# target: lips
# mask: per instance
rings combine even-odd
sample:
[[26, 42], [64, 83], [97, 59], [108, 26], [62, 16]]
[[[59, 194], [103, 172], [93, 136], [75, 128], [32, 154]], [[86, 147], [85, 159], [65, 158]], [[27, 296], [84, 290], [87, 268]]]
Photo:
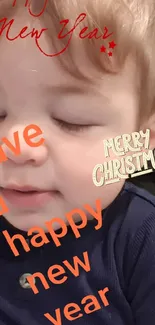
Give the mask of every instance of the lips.
[[6, 188], [2, 188], [1, 192], [5, 199], [12, 205], [20, 207], [28, 207], [26, 208], [35, 207], [40, 207], [45, 205], [53, 198], [58, 194], [58, 191], [56, 191], [42, 190], [35, 187], [29, 186], [24, 186], [20, 187], [16, 186], [7, 186]]
[[10, 186], [6, 186], [5, 189], [18, 191], [21, 192], [25, 193], [28, 192], [41, 192], [43, 191], [39, 188], [30, 186], [20, 186], [22, 187], [14, 185], [8, 185]]

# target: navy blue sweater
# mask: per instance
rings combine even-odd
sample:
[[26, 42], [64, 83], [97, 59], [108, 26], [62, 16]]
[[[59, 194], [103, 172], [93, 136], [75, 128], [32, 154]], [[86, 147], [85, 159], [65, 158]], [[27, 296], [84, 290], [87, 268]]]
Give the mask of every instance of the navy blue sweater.
[[[71, 324], [78, 325], [155, 325], [155, 197], [146, 191], [126, 182], [121, 192], [112, 204], [103, 211], [103, 227], [98, 230], [93, 229], [95, 221], [90, 221], [88, 225], [81, 230], [81, 237], [77, 240], [70, 229], [64, 238], [60, 247], [56, 247], [53, 241], [39, 248], [32, 247], [27, 254], [19, 243], [20, 255], [15, 257], [1, 232], [0, 237], [0, 325], [67, 325]], [[73, 266], [73, 256], [77, 255], [84, 263], [83, 251], [88, 253], [91, 270], [87, 271], [80, 265], [78, 277], [65, 268], [67, 279], [63, 284], [54, 284], [48, 279], [47, 274], [49, 267], [55, 264], [61, 265], [65, 259]], [[45, 289], [40, 279], [36, 277], [36, 283], [39, 293], [35, 294], [30, 286], [22, 280], [22, 275], [42, 272], [48, 280], [49, 287]], [[0, 217], [0, 231], [7, 230], [11, 236], [16, 233], [21, 233], [29, 240], [25, 233], [18, 230], [9, 225], [3, 217]], [[61, 280], [64, 275], [60, 275]]]

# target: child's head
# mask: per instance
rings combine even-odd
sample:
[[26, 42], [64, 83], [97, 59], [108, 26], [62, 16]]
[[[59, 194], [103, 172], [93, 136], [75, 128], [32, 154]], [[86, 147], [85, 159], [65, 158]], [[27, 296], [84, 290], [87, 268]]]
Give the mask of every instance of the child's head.
[[[69, 30], [73, 27], [76, 19], [82, 12], [87, 14], [86, 19], [80, 23], [74, 32], [68, 49], [62, 55], [50, 58], [42, 54], [36, 46], [34, 38], [29, 37], [12, 41], [8, 41], [5, 36], [6, 32], [1, 36], [0, 61], [0, 81], [1, 95], [0, 118], [0, 138], [5, 136], [11, 139], [13, 132], [18, 130], [21, 135], [24, 128], [31, 123], [36, 124], [43, 130], [45, 141], [43, 146], [36, 148], [29, 147], [21, 138], [21, 152], [20, 156], [14, 156], [8, 151], [9, 160], [0, 165], [0, 187], [6, 187], [11, 184], [21, 186], [30, 185], [45, 190], [52, 191], [56, 189], [57, 193], [51, 193], [50, 201], [40, 206], [30, 207], [21, 207], [7, 203], [9, 210], [5, 218], [16, 227], [26, 230], [35, 225], [43, 227], [45, 222], [53, 217], [65, 218], [65, 213], [75, 208], [82, 208], [84, 204], [88, 203], [94, 208], [97, 197], [102, 199], [103, 208], [107, 207], [115, 198], [122, 188], [124, 181], [102, 187], [95, 187], [92, 181], [92, 172], [95, 165], [104, 162], [103, 139], [113, 138], [120, 134], [132, 132], [146, 127], [151, 129], [152, 143], [153, 145], [153, 121], [155, 106], [154, 94], [155, 84], [154, 40], [155, 34], [155, 0], [112, 0], [108, 1], [100, 0], [65, 0], [49, 0], [44, 14], [38, 18], [32, 18], [24, 6], [25, 1], [17, 0], [16, 6], [12, 8], [13, 1], [1, 1], [1, 17], [15, 18], [15, 22], [10, 29], [10, 37], [16, 36], [24, 26], [28, 26], [30, 32], [34, 26], [39, 30], [44, 27], [49, 29], [39, 38], [39, 43], [46, 53], [55, 53], [64, 48], [62, 40], [56, 38], [62, 27], [59, 22], [64, 19], [70, 19], [68, 26]], [[101, 45], [108, 47], [109, 38], [105, 40], [89, 39], [80, 39], [77, 34], [85, 26], [89, 26], [89, 32], [97, 27], [102, 34], [105, 26], [114, 33], [111, 39], [117, 44], [112, 57], [100, 52]], [[33, 12], [39, 13], [38, 0], [33, 0], [32, 5]], [[63, 41], [67, 42], [69, 35]], [[44, 1], [39, 1], [42, 6]]]

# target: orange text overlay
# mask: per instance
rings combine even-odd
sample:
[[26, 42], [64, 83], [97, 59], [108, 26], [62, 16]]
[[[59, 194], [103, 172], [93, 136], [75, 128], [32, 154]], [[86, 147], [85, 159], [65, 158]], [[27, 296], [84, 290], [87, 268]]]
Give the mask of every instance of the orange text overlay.
[[56, 308], [54, 317], [50, 314], [45, 312], [44, 316], [54, 325], [63, 325], [62, 320], [62, 312], [63, 314], [67, 320], [72, 321], [73, 321], [80, 318], [84, 316], [84, 314], [88, 315], [99, 310], [101, 310], [103, 304], [103, 307], [107, 307], [109, 306], [109, 302], [105, 294], [109, 292], [109, 288], [105, 287], [104, 289], [98, 291], [98, 298], [95, 297], [95, 295], [88, 295], [83, 298], [80, 302], [81, 303], [77, 304], [73, 302], [66, 304], [62, 311], [60, 308]]
[[[34, 143], [32, 140], [37, 137], [41, 135], [43, 133], [41, 129], [37, 125], [33, 124], [29, 124], [31, 125], [26, 126], [23, 132], [23, 137], [25, 142], [31, 147], [38, 147], [42, 145], [46, 139], [42, 138], [37, 141], [35, 139]], [[17, 156], [21, 154], [20, 141], [19, 136], [19, 132], [17, 131], [16, 130], [13, 134], [14, 139], [14, 143], [13, 143], [8, 139], [5, 137], [4, 136], [1, 140], [1, 143], [3, 143], [3, 148], [6, 146], [11, 152], [12, 153]], [[3, 150], [1, 144], [0, 149], [0, 163], [3, 162], [7, 161], [8, 159], [7, 155], [5, 153], [5, 149]], [[32, 133], [32, 130], [33, 131], [35, 132]], [[30, 132], [31, 131], [31, 134], [29, 134]]]
[[[36, 247], [40, 247], [50, 242], [46, 235], [47, 231], [50, 235], [52, 240], [57, 247], [62, 245], [60, 239], [67, 235], [68, 229], [67, 225], [67, 221], [73, 233], [76, 238], [81, 238], [80, 229], [86, 228], [88, 221], [87, 214], [93, 217], [97, 222], [96, 227], [95, 225], [95, 230], [99, 230], [102, 226], [102, 210], [101, 201], [99, 198], [96, 202], [96, 211], [88, 204], [83, 205], [86, 212], [81, 209], [74, 209], [69, 212], [65, 214], [66, 218], [66, 222], [60, 218], [53, 218], [49, 221], [45, 222], [45, 227], [46, 225], [47, 230], [46, 232], [40, 227], [36, 226], [29, 229], [27, 235], [32, 236], [34, 232], [35, 234], [30, 240], [32, 246]], [[25, 238], [21, 234], [17, 234], [12, 237], [9, 234], [7, 230], [5, 230], [2, 232], [14, 255], [19, 256], [20, 254], [16, 247], [14, 242], [18, 240], [26, 252], [30, 252], [30, 248]], [[75, 222], [74, 215], [77, 216], [77, 213], [80, 217], [80, 221], [79, 219], [80, 224]], [[55, 224], [59, 225], [60, 229], [59, 233], [53, 229]], [[4, 206], [4, 202], [3, 203]]]
[[[83, 257], [73, 256], [72, 261], [64, 260], [62, 263], [62, 265], [58, 264], [53, 265], [49, 267], [47, 271], [47, 275], [48, 281], [45, 277], [41, 272], [37, 272], [31, 275], [27, 276], [27, 280], [29, 283], [34, 294], [38, 294], [39, 292], [36, 283], [38, 283], [38, 279], [46, 290], [50, 288], [50, 282], [55, 285], [59, 285], [65, 283], [68, 279], [68, 270], [71, 276], [78, 277], [80, 276], [80, 267], [83, 274], [84, 271], [88, 273], [91, 269], [88, 253], [87, 251], [82, 253]], [[79, 305], [73, 302], [69, 303], [64, 307], [63, 312], [59, 307], [55, 311], [55, 315], [53, 316], [48, 313], [43, 314], [52, 324], [57, 325], [62, 325], [62, 311], [64, 315], [67, 320], [71, 321], [75, 320], [84, 316], [83, 314], [90, 314], [101, 309], [101, 304], [99, 300], [93, 295], [87, 295], [81, 300], [81, 304], [84, 310], [82, 311]], [[109, 292], [108, 286], [102, 290], [98, 291], [99, 298], [104, 306], [105, 307], [109, 306], [109, 302], [105, 294]]]
[[[45, 222], [45, 225], [50, 236], [56, 246], [61, 246], [61, 242], [60, 239], [66, 235], [68, 231], [67, 222], [76, 238], [81, 237], [80, 230], [86, 227], [88, 222], [87, 214], [91, 215], [97, 222], [97, 223], [94, 227], [96, 231], [102, 227], [102, 214], [101, 201], [99, 198], [96, 202], [96, 211], [89, 204], [85, 204], [83, 208], [87, 211], [77, 208], [65, 214], [66, 218], [66, 222], [60, 218], [53, 218], [49, 221]], [[87, 250], [81, 254], [83, 256], [75, 256], [70, 260], [64, 260], [61, 264], [54, 264], [48, 268], [46, 277], [40, 272], [38, 271], [26, 277], [34, 294], [38, 294], [39, 292], [37, 285], [39, 280], [45, 290], [50, 289], [50, 284], [57, 285], [65, 283], [68, 279], [68, 271], [71, 276], [77, 277], [80, 276], [80, 269], [84, 272], [90, 272], [91, 268]], [[55, 309], [55, 315], [45, 312], [44, 317], [48, 319], [53, 325], [62, 325], [62, 314], [67, 320], [72, 321], [82, 317], [86, 314], [90, 314], [101, 309], [103, 304], [104, 308], [110, 305], [106, 295], [109, 291], [108, 286], [103, 289], [98, 291], [98, 298], [93, 295], [88, 295], [83, 298], [80, 303], [82, 307], [74, 302], [71, 302], [64, 306], [63, 311], [59, 308]], [[46, 232], [40, 227], [35, 226], [29, 229], [27, 235], [30, 236], [34, 235], [30, 239], [31, 245], [35, 247], [40, 247], [50, 242], [46, 235]], [[2, 233], [15, 256], [20, 256], [19, 252], [16, 247], [14, 242], [18, 240], [25, 251], [29, 253], [30, 248], [25, 238], [20, 234], [15, 234], [12, 238], [6, 229]], [[32, 147], [37, 147], [43, 144], [44, 140], [43, 138], [34, 143], [30, 140], [43, 133], [37, 125], [31, 124], [24, 129], [23, 136], [26, 143]], [[10, 142], [7, 138], [3, 138], [2, 141], [15, 155], [19, 155], [21, 152], [18, 131], [13, 133], [15, 145]], [[8, 209], [2, 197], [0, 197], [0, 204], [1, 206], [0, 215], [8, 213]], [[8, 158], [0, 146], [0, 162], [5, 162]], [[59, 233], [52, 228], [55, 223], [59, 224], [60, 228]], [[74, 217], [77, 213], [80, 217], [80, 224], [75, 222]], [[31, 129], [35, 130], [35, 133], [30, 135], [28, 133]]]
[[[1, 140], [2, 145], [3, 143], [3, 149], [1, 144], [0, 148], [0, 163], [7, 161], [8, 159], [7, 155], [5, 153], [5, 147], [11, 151], [15, 156], [17, 156], [21, 154], [20, 142], [19, 135], [18, 131], [13, 132], [14, 142], [13, 144], [8, 138], [4, 137]], [[23, 137], [26, 143], [31, 147], [38, 147], [40, 146], [44, 143], [45, 139], [43, 137], [41, 138], [37, 141], [36, 140], [35, 138], [43, 134], [42, 130], [38, 126], [34, 124], [29, 124], [31, 125], [26, 126], [23, 132]], [[2, 197], [0, 197], [0, 204], [1, 208], [0, 211], [0, 215], [6, 214], [8, 212], [8, 208], [5, 203]], [[35, 140], [33, 143], [34, 138]]]
[[[68, 279], [67, 272], [69, 271], [72, 276], [77, 277], [80, 275], [80, 271], [79, 266], [86, 272], [88, 272], [91, 270], [90, 267], [90, 263], [88, 255], [88, 251], [84, 252], [83, 253], [83, 258], [84, 262], [77, 256], [72, 257], [73, 261], [71, 262], [64, 260], [61, 265], [57, 264], [51, 265], [47, 271], [47, 277], [50, 282], [56, 285], [59, 285], [65, 283]], [[36, 285], [36, 279], [38, 280], [39, 279], [46, 290], [50, 288], [49, 282], [47, 282], [47, 280], [44, 275], [40, 272], [35, 272], [35, 273], [27, 277], [27, 281], [28, 281], [34, 294], [38, 294], [40, 292], [39, 291]]]

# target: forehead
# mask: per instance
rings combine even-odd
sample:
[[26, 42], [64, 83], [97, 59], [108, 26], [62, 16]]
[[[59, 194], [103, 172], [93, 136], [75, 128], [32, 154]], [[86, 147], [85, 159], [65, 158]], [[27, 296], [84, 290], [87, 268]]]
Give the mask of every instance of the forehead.
[[[57, 87], [69, 85], [82, 88], [85, 86], [89, 90], [89, 86], [81, 80], [80, 81], [68, 73], [63, 68], [63, 64], [60, 64], [57, 57], [53, 57], [51, 58], [44, 55], [38, 48], [35, 43], [35, 39], [29, 36], [24, 39], [19, 38], [14, 41], [8, 41], [5, 36], [5, 32], [3, 32], [0, 45], [1, 45], [0, 58], [1, 63], [0, 68], [0, 72], [1, 78], [0, 82], [3, 89], [9, 91], [9, 95], [18, 93], [19, 97], [19, 87], [21, 96], [22, 96], [25, 91], [31, 91], [43, 86], [44, 88], [53, 86]], [[80, 68], [84, 74], [88, 75], [93, 79], [94, 87], [106, 93], [107, 89], [110, 88], [112, 92], [117, 87], [121, 88], [126, 86], [131, 87], [132, 83], [135, 82], [135, 67], [133, 62], [128, 62], [123, 70], [117, 75], [104, 74], [102, 70], [99, 72], [93, 64], [89, 60], [79, 39], [74, 46], [73, 53], [75, 62]], [[22, 14], [16, 15], [15, 20], [10, 30], [11, 37], [18, 35], [20, 31], [24, 26], [28, 26], [28, 33], [34, 28], [41, 32], [42, 26], [39, 19], [30, 19], [30, 17], [25, 10]], [[44, 32], [39, 40], [39, 43], [46, 53], [55, 53], [55, 49], [53, 48], [51, 42]], [[68, 61], [67, 51], [61, 54]], [[62, 43], [62, 49], [64, 46]]]

